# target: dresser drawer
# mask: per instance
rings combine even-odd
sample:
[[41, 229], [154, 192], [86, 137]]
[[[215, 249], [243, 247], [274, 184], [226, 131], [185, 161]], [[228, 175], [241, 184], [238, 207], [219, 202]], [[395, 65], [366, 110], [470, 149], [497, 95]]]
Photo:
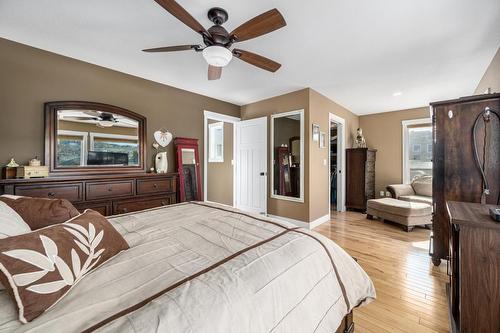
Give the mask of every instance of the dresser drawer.
[[148, 180], [138, 179], [137, 182], [137, 195], [147, 194], [158, 193], [163, 193], [174, 192], [176, 186], [174, 178], [160, 178], [158, 179], [146, 179]]
[[72, 183], [70, 184], [43, 184], [20, 186], [16, 186], [14, 192], [15, 195], [33, 197], [51, 198], [66, 199], [73, 202], [83, 201], [83, 187], [82, 183]]
[[108, 198], [113, 198], [127, 196], [133, 196], [135, 191], [134, 185], [135, 181], [133, 180], [127, 180], [123, 181], [103, 182], [86, 183], [86, 200], [92, 200]]
[[147, 198], [139, 199], [135, 199], [125, 200], [113, 202], [113, 214], [120, 214], [138, 211], [173, 204], [176, 202], [176, 198], [175, 194], [174, 194], [163, 197]]
[[98, 212], [102, 215], [105, 216], [112, 215], [112, 206], [111, 201], [106, 201], [102, 202], [85, 202], [73, 205], [81, 212], [85, 211], [87, 209], [91, 209]]

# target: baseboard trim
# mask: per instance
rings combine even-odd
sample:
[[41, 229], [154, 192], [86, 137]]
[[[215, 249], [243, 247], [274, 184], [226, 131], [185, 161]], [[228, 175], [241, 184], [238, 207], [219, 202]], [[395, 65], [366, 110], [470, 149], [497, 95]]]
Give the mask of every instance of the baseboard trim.
[[280, 216], [273, 215], [271, 214], [267, 214], [267, 216], [280, 220], [281, 220], [297, 225], [297, 226], [311, 230], [322, 224], [330, 221], [330, 214], [325, 215], [311, 222], [306, 222], [298, 220]]

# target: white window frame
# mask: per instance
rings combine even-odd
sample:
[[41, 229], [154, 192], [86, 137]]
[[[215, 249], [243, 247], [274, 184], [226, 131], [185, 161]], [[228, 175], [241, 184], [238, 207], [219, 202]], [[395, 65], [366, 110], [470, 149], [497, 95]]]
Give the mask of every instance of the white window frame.
[[80, 166], [86, 166], [87, 156], [88, 133], [88, 132], [77, 131], [67, 130], [58, 130], [57, 133], [58, 137], [60, 135], [74, 136], [78, 137], [82, 137], [81, 145]]
[[[271, 115], [271, 134], [270, 132], [271, 139], [270, 146], [271, 152], [270, 169], [271, 179], [270, 194], [271, 198], [289, 201], [299, 202], [304, 203], [304, 144], [305, 140], [304, 131], [305, 126], [304, 121], [304, 109], [301, 110], [297, 110], [276, 114]], [[298, 198], [274, 194], [274, 150], [274, 119], [279, 118], [300, 114], [300, 195]]]
[[402, 121], [402, 155], [403, 159], [402, 164], [402, 178], [404, 184], [410, 184], [411, 181], [410, 177], [409, 162], [408, 164], [410, 154], [409, 147], [410, 147], [409, 140], [409, 131], [411, 126], [416, 125], [429, 125], [432, 129], [432, 122], [431, 118], [419, 118], [421, 119], [405, 120]]
[[[208, 125], [209, 131], [208, 130], [209, 155], [208, 162], [211, 163], [223, 163], [224, 161], [224, 122], [220, 121], [221, 122], [211, 123]], [[213, 131], [220, 128], [221, 130], [221, 135], [222, 145], [221, 152], [220, 156], [215, 156], [216, 149], [214, 140], [213, 139]]]

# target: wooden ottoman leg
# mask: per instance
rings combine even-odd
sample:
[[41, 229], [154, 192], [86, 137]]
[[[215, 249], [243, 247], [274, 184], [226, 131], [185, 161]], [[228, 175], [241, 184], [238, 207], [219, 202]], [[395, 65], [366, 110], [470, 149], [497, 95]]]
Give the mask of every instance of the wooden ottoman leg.
[[372, 220], [373, 220], [373, 215], [369, 214], [367, 214], [367, 219]]

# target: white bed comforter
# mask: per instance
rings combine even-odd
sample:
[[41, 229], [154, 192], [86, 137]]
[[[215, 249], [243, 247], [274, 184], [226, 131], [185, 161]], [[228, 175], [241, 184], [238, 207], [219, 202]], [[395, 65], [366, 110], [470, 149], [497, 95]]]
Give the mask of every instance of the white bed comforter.
[[119, 254], [86, 277], [59, 302], [42, 316], [25, 325], [18, 321], [14, 305], [4, 291], [0, 291], [0, 332], [79, 332], [91, 328], [101, 332], [326, 332], [335, 332], [343, 317], [354, 307], [374, 299], [375, 292], [372, 282], [358, 264], [344, 251], [332, 241], [316, 233], [274, 220], [246, 214], [221, 206], [190, 203], [113, 217], [109, 219], [130, 245], [130, 249]]

